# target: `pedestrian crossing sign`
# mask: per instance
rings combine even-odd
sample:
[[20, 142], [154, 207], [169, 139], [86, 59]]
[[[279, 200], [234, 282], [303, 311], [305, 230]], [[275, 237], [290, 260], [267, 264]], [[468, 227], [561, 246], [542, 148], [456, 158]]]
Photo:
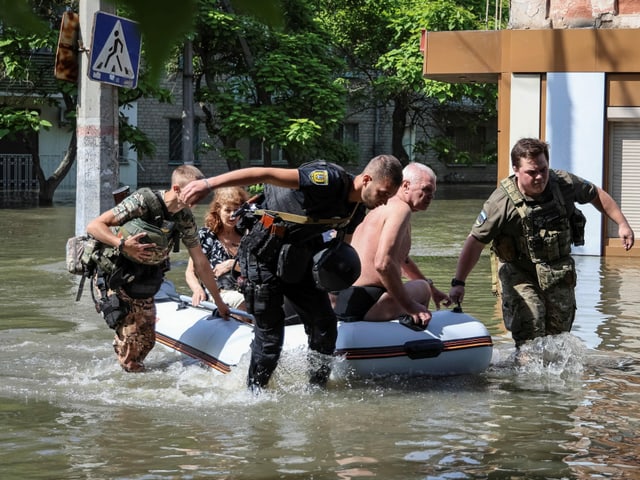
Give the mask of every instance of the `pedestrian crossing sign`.
[[137, 86], [141, 47], [141, 39], [137, 23], [128, 19], [103, 12], [97, 11], [94, 17], [93, 32], [88, 76], [93, 80], [122, 87], [133, 88]]

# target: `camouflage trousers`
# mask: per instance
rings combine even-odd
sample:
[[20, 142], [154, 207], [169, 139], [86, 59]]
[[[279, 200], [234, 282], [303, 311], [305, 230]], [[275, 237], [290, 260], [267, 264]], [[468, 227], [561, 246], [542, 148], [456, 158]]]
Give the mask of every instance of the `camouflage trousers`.
[[501, 284], [503, 318], [506, 328], [511, 331], [517, 347], [534, 338], [570, 331], [575, 317], [576, 307], [575, 289], [576, 281], [575, 270], [571, 259], [570, 265], [549, 284], [542, 288], [537, 274], [525, 271], [516, 267], [510, 263], [502, 263], [499, 268], [499, 277]]
[[155, 344], [156, 307], [153, 298], [133, 299], [120, 289], [118, 296], [122, 302], [127, 303], [130, 307], [130, 311], [116, 328], [113, 346], [119, 362], [123, 369], [130, 372], [136, 372], [144, 370], [144, 360]]

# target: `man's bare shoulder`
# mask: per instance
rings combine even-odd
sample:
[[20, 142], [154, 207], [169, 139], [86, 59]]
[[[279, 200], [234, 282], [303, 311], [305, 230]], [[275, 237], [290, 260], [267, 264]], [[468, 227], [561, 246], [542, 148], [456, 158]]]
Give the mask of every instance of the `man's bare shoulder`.
[[387, 218], [393, 216], [401, 215], [403, 216], [410, 215], [411, 211], [409, 205], [405, 202], [393, 196], [386, 204], [376, 208], [370, 211], [369, 215], [373, 214], [377, 217], [382, 218]]
[[387, 204], [383, 206], [384, 210], [379, 213], [384, 216], [385, 220], [390, 220], [394, 223], [399, 223], [397, 224], [405, 223], [409, 221], [411, 217], [411, 209], [409, 205], [405, 202], [397, 197], [393, 197]]

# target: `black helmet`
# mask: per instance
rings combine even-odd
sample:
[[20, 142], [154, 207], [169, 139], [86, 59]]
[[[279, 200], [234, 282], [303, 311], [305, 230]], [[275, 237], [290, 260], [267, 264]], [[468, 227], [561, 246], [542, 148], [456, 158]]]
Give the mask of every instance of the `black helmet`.
[[358, 254], [352, 246], [342, 241], [338, 241], [333, 245], [320, 251], [314, 255], [313, 276], [318, 287], [327, 291], [335, 291], [342, 290], [351, 286], [356, 279], [360, 276], [361, 270], [361, 264]]

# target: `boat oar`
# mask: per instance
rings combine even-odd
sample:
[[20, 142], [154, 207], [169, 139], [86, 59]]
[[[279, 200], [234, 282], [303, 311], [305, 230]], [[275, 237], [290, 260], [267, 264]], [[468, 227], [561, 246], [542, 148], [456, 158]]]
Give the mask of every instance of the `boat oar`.
[[[175, 295], [167, 294], [169, 299], [197, 308], [202, 308], [210, 311], [216, 316], [219, 312], [215, 303], [207, 301], [201, 301], [197, 306], [193, 304], [191, 297], [184, 295]], [[253, 314], [238, 309], [230, 308], [230, 313], [235, 316], [239, 317], [238, 320], [251, 325], [254, 319]]]

